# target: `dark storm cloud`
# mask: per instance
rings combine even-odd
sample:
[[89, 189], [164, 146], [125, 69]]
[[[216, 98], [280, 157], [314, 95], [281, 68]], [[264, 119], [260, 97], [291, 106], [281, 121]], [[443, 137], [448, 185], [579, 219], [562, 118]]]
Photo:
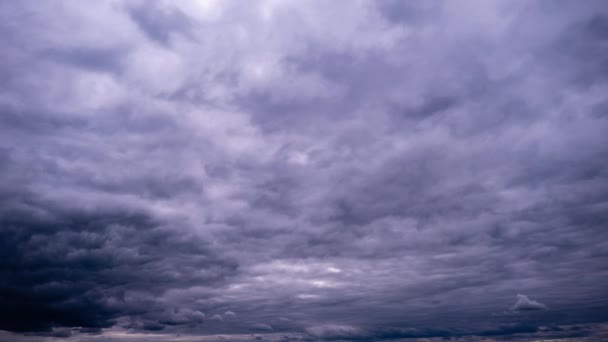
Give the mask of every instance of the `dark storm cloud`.
[[258, 1], [248, 6], [229, 1], [108, 1], [94, 2], [0, 2], [0, 34], [3, 38], [0, 97], [0, 328], [0, 340], [132, 341], [369, 340], [492, 340], [568, 338], [592, 341], [606, 337], [608, 316], [606, 223], [608, 219], [608, 144], [606, 140], [606, 8], [602, 2], [436, 1], [415, 4], [397, 1], [319, 2]]
[[[155, 299], [168, 288], [190, 287], [194, 284], [216, 284], [235, 272], [236, 262], [216, 257], [206, 242], [187, 235], [178, 235], [175, 231], [152, 218], [149, 214], [126, 208], [95, 209], [67, 208], [35, 198], [30, 194], [4, 190], [0, 220], [3, 228], [1, 234], [1, 292], [0, 329], [14, 331], [44, 331], [54, 327], [82, 327], [86, 329], [105, 328], [116, 324], [115, 319], [125, 315], [144, 316], [164, 308]], [[160, 326], [185, 324], [200, 321], [205, 315], [197, 311], [184, 311], [177, 308], [165, 316], [153, 314], [151, 318]]]

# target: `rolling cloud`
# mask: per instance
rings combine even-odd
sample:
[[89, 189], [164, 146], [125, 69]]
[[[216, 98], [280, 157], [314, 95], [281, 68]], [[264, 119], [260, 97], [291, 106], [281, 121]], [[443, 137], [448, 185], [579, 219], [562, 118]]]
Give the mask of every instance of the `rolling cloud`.
[[608, 336], [608, 230], [608, 9], [603, 1], [570, 2], [566, 1], [254, 1], [246, 5], [239, 1], [27, 1], [0, 2], [0, 341], [311, 341], [383, 341], [460, 339], [523, 340], [550, 338], [599, 341]]

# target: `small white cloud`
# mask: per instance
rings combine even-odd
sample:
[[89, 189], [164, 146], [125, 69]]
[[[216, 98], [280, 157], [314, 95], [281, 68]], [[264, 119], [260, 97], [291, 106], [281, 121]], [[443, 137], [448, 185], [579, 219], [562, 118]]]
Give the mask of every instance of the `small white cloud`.
[[304, 300], [315, 299], [317, 299], [321, 297], [320, 295], [314, 294], [309, 294], [303, 293], [305, 294], [300, 294], [296, 295], [296, 298]]
[[223, 321], [223, 317], [222, 316], [218, 314], [215, 314], [209, 319], [219, 321]]
[[227, 311], [224, 313], [224, 317], [227, 318], [235, 318], [237, 316], [236, 313], [235, 313], [231, 311]]
[[523, 311], [542, 310], [547, 308], [545, 304], [539, 302], [534, 300], [530, 300], [526, 295], [521, 294], [517, 294], [517, 301], [510, 310], [517, 311]]
[[336, 267], [331, 266], [327, 268], [327, 272], [332, 273], [341, 273], [342, 271], [342, 270]]
[[289, 156], [288, 161], [289, 163], [303, 166], [308, 164], [309, 160], [309, 158], [307, 154], [302, 152], [294, 152]]

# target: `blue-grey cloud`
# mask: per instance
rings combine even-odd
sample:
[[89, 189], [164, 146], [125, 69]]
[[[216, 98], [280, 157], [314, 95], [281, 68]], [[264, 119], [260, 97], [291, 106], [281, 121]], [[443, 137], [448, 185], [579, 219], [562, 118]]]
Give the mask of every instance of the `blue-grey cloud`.
[[608, 219], [607, 62], [608, 12], [602, 1], [570, 2], [481, 1], [408, 3], [397, 1], [256, 1], [247, 6], [237, 1], [109, 1], [92, 2], [0, 2], [0, 85], [0, 320], [1, 340], [39, 341], [58, 338], [87, 341], [162, 340], [279, 340], [522, 339], [562, 338], [600, 340], [606, 336], [608, 316], [606, 223]]

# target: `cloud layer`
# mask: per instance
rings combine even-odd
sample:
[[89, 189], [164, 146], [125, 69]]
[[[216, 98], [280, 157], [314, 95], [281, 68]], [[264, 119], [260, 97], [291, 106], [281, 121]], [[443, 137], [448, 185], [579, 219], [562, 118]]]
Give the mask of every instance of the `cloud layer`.
[[1, 339], [31, 341], [47, 339], [122, 341], [127, 338], [201, 340], [343, 340], [390, 340], [424, 338], [528, 338], [532, 336], [601, 339], [608, 316], [608, 238], [605, 225], [608, 220], [608, 12], [602, 0], [576, 4], [565, 1], [428, 1], [420, 3], [395, 1], [256, 1], [246, 6], [240, 1], [109, 1], [0, 2], [0, 58], [0, 321]]

